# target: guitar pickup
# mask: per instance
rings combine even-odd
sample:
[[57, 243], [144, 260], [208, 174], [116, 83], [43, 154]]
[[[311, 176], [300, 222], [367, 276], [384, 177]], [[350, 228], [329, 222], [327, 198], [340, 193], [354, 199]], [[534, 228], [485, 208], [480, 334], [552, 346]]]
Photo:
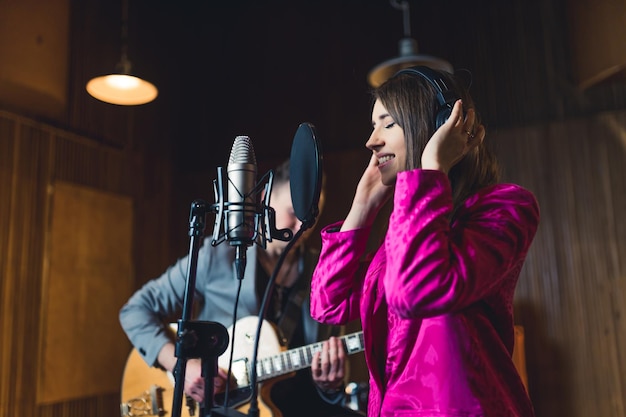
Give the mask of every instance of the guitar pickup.
[[235, 379], [237, 384], [237, 388], [248, 386], [250, 384], [248, 358], [241, 358], [232, 362], [232, 369], [231, 367], [232, 374]]
[[[229, 388], [228, 404], [225, 406], [235, 408], [244, 404], [250, 400], [251, 396], [249, 362], [247, 358], [243, 358], [232, 361], [231, 371], [237, 386]], [[214, 398], [216, 405], [223, 406], [225, 405], [225, 393], [217, 393]]]
[[163, 388], [153, 384], [150, 388], [150, 393], [152, 409], [152, 415], [157, 416], [162, 416], [166, 414], [163, 404], [163, 396], [162, 394], [164, 390]]

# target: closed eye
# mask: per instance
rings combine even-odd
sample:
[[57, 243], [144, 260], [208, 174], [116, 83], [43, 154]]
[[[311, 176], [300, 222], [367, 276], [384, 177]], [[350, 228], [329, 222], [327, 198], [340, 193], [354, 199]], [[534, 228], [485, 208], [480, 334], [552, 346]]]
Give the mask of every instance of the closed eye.
[[384, 129], [389, 129], [395, 126], [397, 124], [394, 122], [390, 122], [392, 123], [389, 123], [384, 126], [386, 128]]

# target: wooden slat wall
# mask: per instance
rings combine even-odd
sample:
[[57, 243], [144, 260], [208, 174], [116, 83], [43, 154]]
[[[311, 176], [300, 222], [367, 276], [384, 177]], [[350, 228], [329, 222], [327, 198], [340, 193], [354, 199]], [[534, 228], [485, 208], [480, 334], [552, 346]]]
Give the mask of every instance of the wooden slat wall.
[[527, 363], [531, 396], [539, 416], [626, 416], [626, 325], [622, 317], [626, 314], [626, 223], [623, 219], [626, 207], [626, 113], [610, 113], [583, 120], [576, 120], [539, 127], [500, 132], [493, 136], [507, 179], [525, 185], [535, 193], [541, 206], [542, 221], [519, 283], [516, 295], [516, 321], [525, 327]]
[[[133, 198], [136, 213], [150, 213], [137, 218], [134, 233], [137, 258], [134, 262], [135, 274], [144, 277], [153, 270], [161, 270], [164, 266], [162, 259], [169, 259], [166, 230], [158, 230], [153, 222], [168, 217], [170, 193], [168, 163], [158, 163], [148, 169], [154, 171], [149, 182], [143, 180], [145, 157], [135, 150], [109, 146], [9, 113], [0, 111], [0, 386], [0, 417], [20, 415], [60, 417], [97, 416], [119, 416], [119, 392], [115, 392], [48, 405], [36, 405], [36, 396], [38, 369], [38, 356], [42, 321], [40, 311], [44, 271], [44, 240], [49, 212], [47, 187], [57, 181], [62, 181]], [[126, 344], [130, 353], [130, 343], [122, 338], [119, 343]], [[135, 280], [129, 284], [134, 288], [140, 284]], [[153, 204], [155, 197], [164, 204]], [[121, 375], [123, 369], [114, 369], [115, 373]], [[116, 286], [113, 276], [111, 285]]]

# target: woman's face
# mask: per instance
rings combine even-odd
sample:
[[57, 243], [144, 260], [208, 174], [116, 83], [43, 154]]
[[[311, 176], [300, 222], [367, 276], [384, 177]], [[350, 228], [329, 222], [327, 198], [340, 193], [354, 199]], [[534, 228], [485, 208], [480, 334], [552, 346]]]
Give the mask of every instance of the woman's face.
[[396, 180], [397, 173], [406, 170], [406, 154], [407, 154], [403, 129], [393, 120], [380, 100], [376, 100], [372, 112], [372, 122], [373, 130], [365, 146], [372, 151], [378, 160], [378, 168], [380, 172], [383, 185], [394, 185]]

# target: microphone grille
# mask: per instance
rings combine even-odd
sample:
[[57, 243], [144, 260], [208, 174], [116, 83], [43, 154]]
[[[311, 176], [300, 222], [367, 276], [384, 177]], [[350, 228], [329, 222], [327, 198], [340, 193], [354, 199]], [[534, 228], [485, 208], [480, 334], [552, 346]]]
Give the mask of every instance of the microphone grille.
[[252, 164], [256, 165], [256, 158], [255, 154], [250, 138], [247, 136], [237, 136], [233, 144], [230, 155], [229, 160], [229, 164]]

